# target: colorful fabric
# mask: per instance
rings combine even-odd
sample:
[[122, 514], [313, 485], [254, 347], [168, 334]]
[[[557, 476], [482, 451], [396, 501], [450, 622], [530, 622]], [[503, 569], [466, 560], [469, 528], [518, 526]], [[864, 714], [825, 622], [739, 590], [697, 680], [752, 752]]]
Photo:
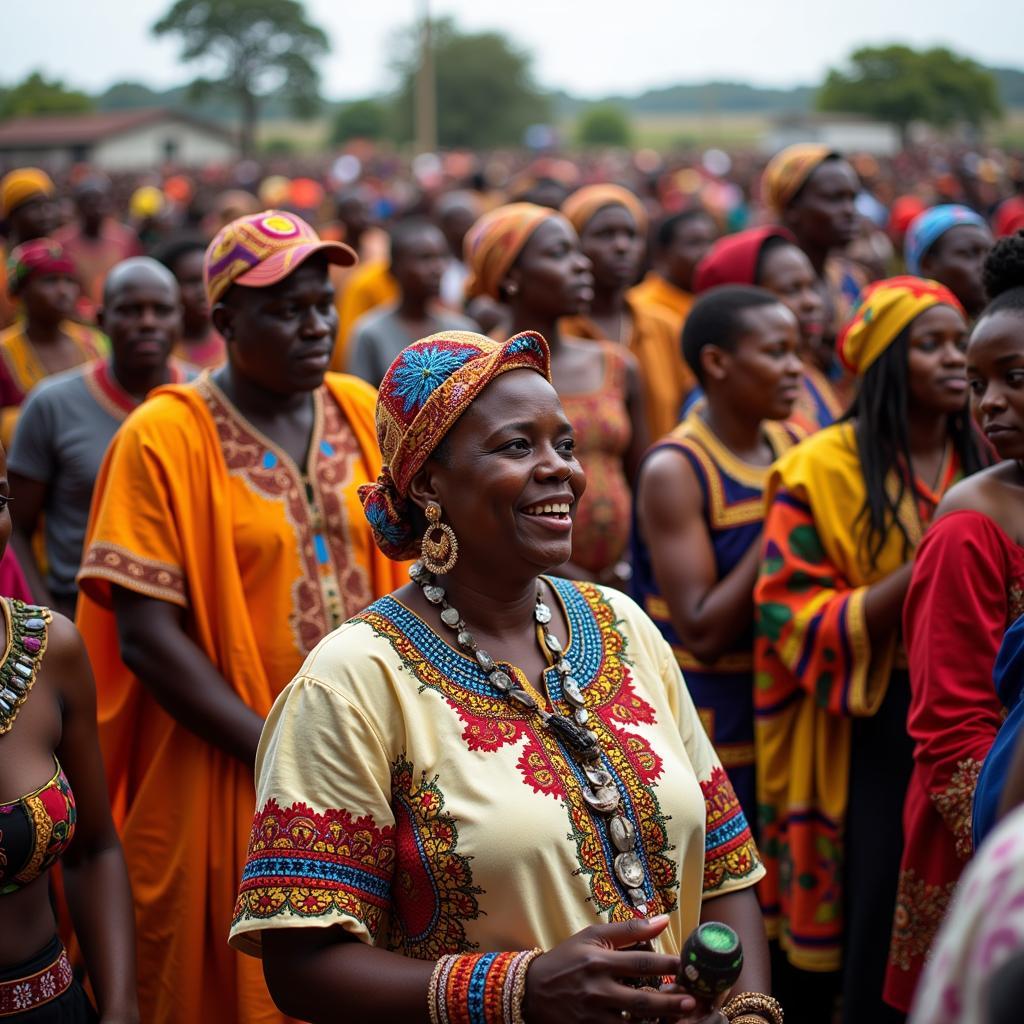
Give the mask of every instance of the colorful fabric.
[[799, 393], [791, 414], [787, 422], [800, 436], [806, 437], [840, 420], [844, 410], [843, 405], [832, 382], [815, 366], [808, 362], [804, 363]]
[[[639, 363], [649, 437], [656, 439], [662, 437], [677, 425], [683, 402], [696, 386], [696, 380], [682, 355], [680, 336], [671, 314], [656, 305], [641, 306], [627, 296], [624, 305], [628, 320], [625, 337], [621, 339], [634, 355]], [[604, 332], [588, 317], [583, 314], [560, 319], [559, 328], [564, 336], [597, 341], [605, 340]]]
[[464, 259], [471, 272], [466, 285], [466, 298], [486, 295], [495, 300], [500, 300], [500, 286], [525, 245], [539, 226], [547, 220], [563, 217], [559, 212], [530, 203], [521, 202], [504, 205], [487, 213], [476, 222], [466, 236], [464, 244]]
[[[850, 317], [862, 291], [869, 285], [868, 275], [861, 265], [843, 256], [831, 255], [826, 259], [824, 270], [824, 281], [828, 305], [825, 322], [831, 331], [830, 337], [837, 338]], [[842, 367], [837, 365], [836, 372], [838, 376], [843, 373]]]
[[993, 683], [1005, 713], [1005, 719], [1001, 724], [977, 779], [972, 812], [972, 828], [973, 844], [976, 849], [987, 837], [997, 822], [999, 805], [1020, 737], [1024, 732], [1024, 616], [1017, 618], [1006, 632], [996, 658], [993, 673]]
[[[29, 392], [49, 375], [27, 334], [25, 324], [21, 321], [0, 333], [0, 441], [6, 449], [10, 448], [21, 406]], [[61, 332], [72, 341], [78, 351], [75, 361], [68, 369], [96, 360], [106, 355], [109, 345], [106, 337], [97, 330], [69, 320], [62, 323]]]
[[[858, 838], [844, 835], [851, 754], [851, 717], [873, 715], [882, 704], [897, 657], [897, 633], [884, 645], [869, 642], [862, 605], [867, 587], [899, 568], [904, 561], [902, 536], [892, 528], [874, 566], [865, 565], [862, 520], [855, 515], [865, 502], [865, 486], [852, 423], [845, 422], [824, 429], [785, 454], [773, 467], [768, 484], [761, 573], [755, 591], [756, 618], [754, 707], [757, 781], [761, 845], [768, 873], [760, 891], [767, 926], [794, 965], [805, 970], [836, 970], [840, 967], [843, 927], [842, 846]], [[917, 480], [898, 510], [901, 523], [915, 547], [943, 494], [959, 476], [958, 462], [950, 448], [935, 491]]]
[[149, 691], [123, 664], [111, 596], [114, 585], [180, 607], [186, 633], [240, 699], [260, 716], [266, 716], [281, 689], [324, 635], [372, 600], [400, 584], [403, 567], [380, 556], [362, 519], [356, 488], [380, 473], [373, 424], [374, 391], [359, 380], [330, 374], [313, 396], [314, 422], [307, 463], [300, 467], [247, 421], [210, 379], [159, 389], [123, 423], [106, 456], [96, 487], [79, 584], [78, 624], [93, 664], [104, 666], [97, 678], [98, 720], [113, 813], [122, 839], [135, 902], [140, 1007], [143, 1019], [154, 1024], [183, 1024], [212, 1019], [251, 1024], [279, 1021], [260, 972], [240, 963], [223, 943], [253, 814], [253, 769], [207, 743], [162, 709]]
[[585, 186], [572, 193], [561, 206], [561, 212], [569, 221], [579, 235], [598, 211], [610, 206], [620, 206], [625, 208], [633, 218], [639, 235], [645, 235], [648, 224], [648, 216], [643, 204], [633, 192], [621, 186], [609, 183], [603, 183]]
[[338, 331], [330, 368], [338, 372], [348, 372], [354, 327], [364, 315], [383, 306], [396, 304], [400, 298], [398, 283], [391, 273], [389, 259], [378, 259], [361, 264], [350, 270], [333, 269], [332, 277], [336, 291], [335, 306], [338, 313]]
[[906, 795], [903, 817], [904, 845], [885, 994], [886, 1001], [905, 1012], [909, 1009], [916, 983], [964, 865], [973, 852], [971, 821], [975, 782], [1002, 722], [1001, 705], [992, 682], [993, 667], [1005, 630], [1024, 610], [1024, 550], [1011, 540], [994, 521], [979, 512], [964, 510], [945, 515], [931, 527], [916, 556], [912, 582], [903, 608], [911, 690], [908, 730], [915, 743], [914, 770]]
[[616, 343], [600, 342], [603, 358], [602, 380], [598, 388], [587, 392], [561, 392], [559, 398], [564, 412], [573, 428], [576, 455], [586, 475], [587, 487], [576, 506], [572, 535], [572, 562], [597, 576], [613, 567], [625, 556], [628, 545], [632, 512], [632, 493], [624, 472], [624, 461], [632, 440], [632, 429], [627, 402], [627, 372], [624, 354]]
[[42, 170], [32, 167], [14, 169], [0, 180], [0, 217], [8, 218], [13, 211], [26, 202], [38, 196], [51, 197], [56, 194], [56, 188], [50, 177]]
[[522, 1003], [525, 992], [525, 979], [529, 964], [542, 951], [531, 951], [472, 954], [449, 954], [438, 959], [428, 990], [428, 1007], [431, 1024], [506, 1024], [522, 1017]]
[[[581, 797], [580, 767], [539, 719], [495, 691], [475, 661], [466, 658], [391, 595], [380, 600], [322, 642], [274, 706], [259, 749], [257, 809], [231, 933], [232, 946], [258, 956], [262, 930], [340, 926], [356, 939], [418, 959], [437, 960], [441, 955], [552, 947], [588, 925], [633, 919], [638, 915], [613, 870], [614, 855], [602, 821]], [[621, 593], [593, 585], [545, 577], [542, 584], [563, 607], [570, 627], [566, 650], [590, 712], [589, 721], [641, 842], [649, 914], [670, 913], [670, 926], [654, 943], [662, 951], [676, 953], [698, 920], [702, 899], [751, 886], [763, 871], [737, 799], [698, 718], [670, 649], [638, 607]], [[542, 706], [551, 707], [548, 696], [515, 666], [500, 664]], [[553, 668], [545, 673], [546, 689], [562, 712], [566, 708]]]
[[[672, 648], [702, 722], [728, 774], [749, 822], [757, 823], [754, 777], [753, 663], [753, 628], [737, 640], [714, 664], [703, 663], [685, 648], [672, 623], [669, 604], [659, 589], [651, 555], [634, 518], [632, 592]], [[689, 464], [701, 488], [705, 524], [714, 554], [717, 579], [722, 579], [731, 572], [760, 537], [764, 515], [763, 491], [771, 467], [751, 465], [738, 459], [707, 426], [700, 409], [696, 409], [661, 442], [651, 448], [644, 459], [668, 447], [680, 453]], [[763, 425], [763, 434], [776, 458], [791, 447], [799, 438], [784, 425], [770, 420]]]
[[717, 286], [729, 284], [756, 285], [757, 269], [762, 249], [770, 239], [777, 238], [796, 245], [796, 239], [787, 229], [775, 226], [764, 226], [746, 230], [718, 239], [696, 267], [694, 275], [694, 293], [699, 294]]
[[477, 333], [455, 331], [432, 335], [407, 347], [390, 367], [379, 388], [376, 413], [377, 435], [384, 465], [377, 483], [360, 488], [360, 496], [378, 548], [391, 558], [413, 558], [419, 554], [418, 538], [413, 534], [412, 511], [407, 496], [409, 483], [457, 420], [491, 381], [507, 371], [524, 368], [534, 370], [550, 381], [550, 356], [546, 342], [539, 334], [524, 331], [501, 344]]
[[238, 218], [221, 229], [210, 244], [205, 254], [203, 272], [209, 305], [214, 306], [233, 284], [256, 288], [268, 287], [283, 280], [313, 254], [323, 253], [331, 265], [351, 266], [358, 260], [353, 250], [341, 242], [323, 241], [312, 227], [297, 215], [277, 210], [267, 210], [257, 214]]
[[[60, 941], [55, 939], [45, 958], [48, 962], [28, 975], [0, 980], [0, 1018], [21, 1019], [38, 1019], [43, 1007], [54, 1004], [71, 988], [74, 982], [74, 973], [67, 953]], [[61, 1007], [57, 1016], [49, 1019], [75, 1021], [86, 1019], [83, 1014]]]
[[677, 287], [654, 271], [648, 273], [642, 281], [627, 292], [627, 298], [637, 309], [645, 309], [652, 306], [657, 307], [672, 318], [673, 327], [676, 331], [677, 338], [681, 338], [682, 328], [694, 300], [694, 295]]
[[74, 277], [75, 269], [74, 264], [58, 241], [47, 238], [40, 238], [28, 241], [15, 247], [8, 256], [7, 279], [8, 294], [13, 297], [17, 295], [27, 282], [35, 277], [64, 275]]
[[927, 210], [920, 214], [911, 222], [904, 239], [904, 257], [908, 274], [921, 275], [921, 261], [933, 245], [952, 228], [962, 225], [972, 225], [988, 230], [987, 221], [980, 215], [968, 207], [957, 204], [943, 204]]
[[1024, 952], [1024, 807], [1019, 807], [998, 826], [966, 868], [919, 985], [909, 1024], [991, 1024], [990, 987], [994, 973], [1008, 960]]
[[822, 144], [807, 143], [792, 145], [782, 150], [771, 159], [765, 168], [761, 181], [761, 198], [766, 207], [777, 216], [782, 214], [802, 188], [813, 173], [826, 159], [839, 157], [837, 152]]
[[936, 305], [949, 305], [966, 317], [961, 305], [950, 290], [937, 282], [907, 275], [876, 281], [863, 290], [847, 324], [838, 339], [838, 353], [844, 365], [851, 373], [862, 375], [921, 313]]

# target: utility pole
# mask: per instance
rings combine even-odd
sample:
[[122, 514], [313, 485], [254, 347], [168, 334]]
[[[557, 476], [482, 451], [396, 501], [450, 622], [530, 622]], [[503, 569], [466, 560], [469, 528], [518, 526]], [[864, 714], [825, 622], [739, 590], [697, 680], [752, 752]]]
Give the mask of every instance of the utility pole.
[[421, 22], [420, 41], [420, 60], [415, 85], [415, 100], [416, 148], [418, 153], [435, 152], [437, 147], [436, 102], [435, 77], [430, 9], [430, 0], [420, 0], [420, 18]]

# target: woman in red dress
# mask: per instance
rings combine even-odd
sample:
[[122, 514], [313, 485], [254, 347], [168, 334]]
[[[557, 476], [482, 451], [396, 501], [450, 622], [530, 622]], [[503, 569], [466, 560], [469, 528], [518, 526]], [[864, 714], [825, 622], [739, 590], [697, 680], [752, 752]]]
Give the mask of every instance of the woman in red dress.
[[885, 991], [886, 1002], [907, 1011], [920, 973], [961, 871], [972, 853], [971, 814], [976, 780], [1002, 720], [1002, 707], [992, 681], [993, 665], [1006, 628], [1024, 611], [1024, 259], [1024, 235], [999, 241], [985, 264], [986, 290], [993, 299], [972, 332], [966, 358], [973, 417], [1003, 461], [965, 480], [950, 490], [937, 510], [936, 520], [920, 547], [904, 609], [904, 627], [910, 666], [911, 700], [907, 726], [915, 745], [915, 767], [904, 805], [905, 839]]

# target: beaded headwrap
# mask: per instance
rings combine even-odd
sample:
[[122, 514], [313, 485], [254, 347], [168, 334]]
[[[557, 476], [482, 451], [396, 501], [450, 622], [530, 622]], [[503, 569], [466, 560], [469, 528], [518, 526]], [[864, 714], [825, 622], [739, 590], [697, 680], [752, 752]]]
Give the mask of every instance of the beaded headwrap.
[[386, 556], [399, 561], [419, 555], [419, 541], [414, 531], [411, 503], [408, 498], [408, 485], [454, 424], [490, 382], [503, 373], [522, 368], [534, 370], [550, 381], [550, 355], [545, 339], [535, 332], [522, 332], [501, 343], [472, 332], [453, 331], [434, 334], [407, 347], [395, 359], [381, 383], [378, 393], [376, 420], [383, 467], [376, 483], [361, 486], [358, 493], [377, 545]]
[[963, 308], [951, 291], [937, 282], [907, 275], [876, 281], [863, 290], [847, 324], [838, 338], [837, 350], [843, 364], [853, 373], [861, 375], [882, 355], [908, 325], [929, 308], [942, 304], [951, 306], [966, 318]]

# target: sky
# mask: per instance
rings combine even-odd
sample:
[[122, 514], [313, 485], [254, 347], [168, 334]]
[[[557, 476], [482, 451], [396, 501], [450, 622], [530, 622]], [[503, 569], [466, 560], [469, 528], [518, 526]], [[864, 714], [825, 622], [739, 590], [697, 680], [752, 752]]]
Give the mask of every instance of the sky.
[[[590, 98], [712, 78], [782, 86], [816, 83], [855, 47], [899, 41], [915, 46], [946, 45], [989, 65], [1024, 68], [1024, 5], [1017, 0], [939, 0], [710, 0], [402, 0], [304, 0], [309, 15], [330, 37], [333, 52], [321, 65], [324, 95], [331, 99], [350, 99], [384, 92], [393, 84], [389, 63], [394, 32], [411, 27], [427, 5], [434, 16], [452, 15], [462, 30], [499, 30], [533, 55], [534, 78], [543, 86]], [[46, 3], [4, 1], [5, 36], [19, 43], [5, 47], [0, 82], [8, 84], [37, 69], [94, 93], [119, 80], [136, 80], [161, 88], [185, 83], [204, 69], [180, 64], [177, 41], [152, 38], [149, 28], [169, 8], [171, 0], [51, 0]]]

